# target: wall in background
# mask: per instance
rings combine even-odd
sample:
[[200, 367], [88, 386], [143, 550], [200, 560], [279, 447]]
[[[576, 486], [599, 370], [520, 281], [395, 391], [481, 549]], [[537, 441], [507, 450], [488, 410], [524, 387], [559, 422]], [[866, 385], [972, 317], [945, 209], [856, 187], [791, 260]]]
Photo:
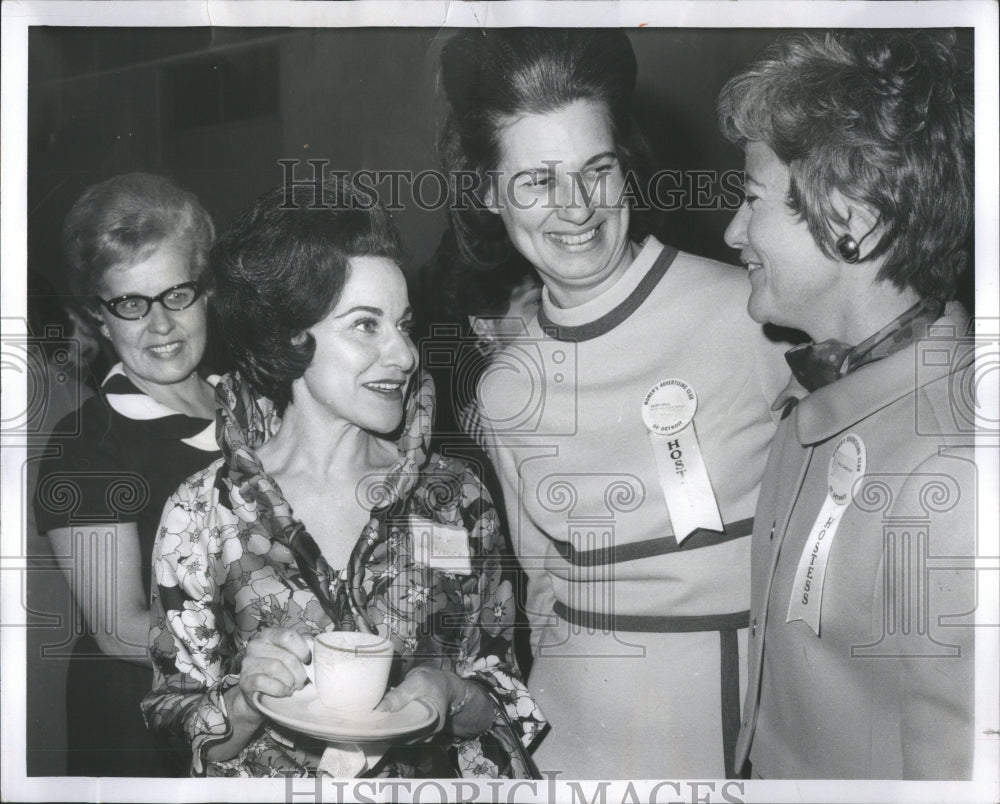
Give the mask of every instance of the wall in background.
[[[442, 35], [431, 29], [147, 29], [33, 28], [29, 48], [29, 270], [40, 272], [61, 288], [62, 261], [57, 234], [69, 207], [86, 186], [116, 173], [139, 170], [169, 174], [198, 195], [222, 227], [255, 196], [283, 180], [278, 159], [325, 159], [338, 170], [436, 168], [435, 141], [443, 107], [435, 89], [435, 59]], [[725, 79], [775, 37], [772, 31], [642, 29], [631, 32], [640, 67], [636, 112], [656, 151], [660, 167], [682, 171], [739, 168], [742, 156], [716, 133], [714, 98]], [[666, 215], [665, 230], [679, 247], [721, 258], [731, 258], [721, 239], [728, 212], [684, 209]], [[443, 211], [427, 212], [411, 204], [395, 214], [415, 267], [429, 257], [446, 222]]]

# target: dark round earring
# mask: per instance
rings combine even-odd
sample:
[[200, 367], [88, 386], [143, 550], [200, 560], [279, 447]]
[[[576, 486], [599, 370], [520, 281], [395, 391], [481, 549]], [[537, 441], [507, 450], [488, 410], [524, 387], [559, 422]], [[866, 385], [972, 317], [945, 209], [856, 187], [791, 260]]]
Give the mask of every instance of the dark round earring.
[[836, 248], [841, 257], [848, 263], [856, 263], [860, 255], [859, 245], [855, 239], [848, 233], [844, 233], [836, 242]]

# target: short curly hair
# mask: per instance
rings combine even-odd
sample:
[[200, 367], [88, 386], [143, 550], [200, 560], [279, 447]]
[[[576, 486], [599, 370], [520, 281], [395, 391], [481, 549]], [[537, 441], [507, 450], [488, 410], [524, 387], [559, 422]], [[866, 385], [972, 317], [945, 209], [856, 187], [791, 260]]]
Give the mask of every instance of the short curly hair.
[[96, 315], [100, 309], [96, 300], [104, 274], [113, 267], [135, 265], [148, 257], [166, 240], [173, 240], [188, 249], [192, 277], [197, 280], [206, 268], [215, 233], [212, 219], [194, 194], [183, 189], [165, 176], [134, 172], [116, 176], [88, 187], [74, 204], [63, 226], [63, 246], [68, 265], [70, 287], [82, 307]]
[[[514, 248], [498, 215], [488, 212], [484, 194], [489, 186], [488, 174], [497, 169], [500, 161], [500, 134], [505, 126], [521, 115], [551, 113], [580, 100], [599, 102], [608, 112], [622, 170], [635, 178], [632, 187], [640, 197], [630, 221], [630, 235], [638, 241], [650, 232], [649, 202], [644, 196], [653, 160], [651, 148], [632, 115], [631, 106], [637, 78], [637, 62], [627, 35], [619, 29], [496, 28], [458, 31], [445, 44], [441, 53], [441, 82], [450, 108], [438, 142], [440, 159], [449, 176], [451, 220], [462, 257], [470, 265], [488, 270], [512, 261]], [[475, 178], [474, 204], [462, 187], [465, 175]]]
[[214, 319], [234, 366], [258, 393], [272, 400], [281, 414], [292, 400], [292, 382], [304, 375], [315, 354], [315, 340], [306, 331], [324, 319], [336, 305], [349, 275], [349, 261], [356, 256], [384, 257], [402, 265], [403, 254], [397, 229], [389, 214], [371, 193], [363, 192], [347, 180], [331, 176], [319, 187], [304, 184], [278, 187], [257, 199], [220, 237], [210, 256]]
[[952, 30], [856, 30], [801, 33], [782, 37], [754, 64], [728, 81], [717, 100], [721, 131], [732, 142], [744, 147], [748, 141], [764, 142], [790, 170], [789, 208], [805, 220], [817, 245], [829, 256], [836, 256], [833, 224], [846, 224], [832, 206], [831, 194], [835, 189], [849, 199], [867, 206], [879, 216], [879, 239], [866, 258], [884, 260], [877, 278], [901, 289], [912, 288], [921, 298], [952, 299], [967, 261], [967, 249], [974, 219], [974, 126], [972, 56]]

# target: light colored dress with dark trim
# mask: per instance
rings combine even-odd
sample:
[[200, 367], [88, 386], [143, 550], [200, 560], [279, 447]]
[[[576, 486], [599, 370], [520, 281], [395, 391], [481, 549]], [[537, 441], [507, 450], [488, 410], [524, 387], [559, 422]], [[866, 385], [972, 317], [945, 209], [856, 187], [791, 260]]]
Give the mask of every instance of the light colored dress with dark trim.
[[[769, 342], [745, 312], [749, 288], [744, 271], [670, 249], [649, 238], [625, 275], [602, 296], [576, 308], [557, 309], [545, 292], [538, 321], [529, 325], [529, 337], [502, 350], [480, 384], [480, 407], [490, 453], [502, 481], [514, 548], [529, 578], [527, 602], [535, 658], [528, 686], [552, 726], [533, 756], [541, 771], [560, 771], [565, 778], [719, 778], [731, 774], [745, 672], [749, 590], [749, 538], [759, 484], [775, 425], [769, 407], [788, 376], [783, 344]], [[724, 532], [697, 531], [678, 544], [660, 485], [655, 455], [641, 413], [643, 398], [655, 384], [676, 377], [692, 386], [699, 400], [694, 423], [725, 527]]]

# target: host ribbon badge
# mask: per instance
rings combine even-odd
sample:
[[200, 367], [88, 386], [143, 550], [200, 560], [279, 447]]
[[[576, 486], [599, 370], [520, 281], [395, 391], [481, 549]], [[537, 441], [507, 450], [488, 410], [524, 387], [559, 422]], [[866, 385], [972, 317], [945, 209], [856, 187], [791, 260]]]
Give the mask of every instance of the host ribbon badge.
[[831, 457], [828, 472], [828, 493], [803, 549], [792, 588], [786, 623], [801, 619], [819, 636], [823, 587], [829, 556], [841, 519], [851, 501], [853, 486], [864, 476], [866, 465], [866, 450], [863, 440], [855, 434], [847, 434], [838, 443]]
[[657, 464], [659, 479], [673, 527], [675, 539], [679, 544], [697, 529], [723, 531], [723, 524], [717, 503], [704, 462], [693, 421], [697, 406], [697, 397], [692, 387], [682, 380], [674, 378], [664, 380], [653, 387], [644, 398], [642, 405], [642, 416], [647, 429]]

